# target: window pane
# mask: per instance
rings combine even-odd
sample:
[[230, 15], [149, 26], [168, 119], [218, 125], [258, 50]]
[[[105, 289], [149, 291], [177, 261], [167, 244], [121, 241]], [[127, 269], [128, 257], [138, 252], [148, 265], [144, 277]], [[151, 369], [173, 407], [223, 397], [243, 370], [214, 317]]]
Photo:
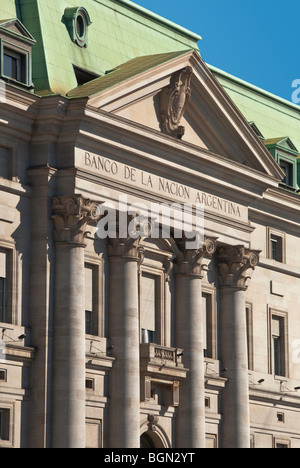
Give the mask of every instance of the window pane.
[[282, 237], [271, 234], [271, 258], [274, 260], [282, 263], [283, 261], [283, 241]]
[[86, 334], [93, 334], [94, 299], [95, 271], [94, 266], [85, 264], [85, 310]]
[[272, 337], [273, 355], [272, 360], [273, 358], [273, 374], [280, 376], [285, 376], [285, 360], [284, 337], [284, 317], [272, 316]]
[[4, 278], [0, 278], [0, 322], [5, 322], [6, 318], [6, 304], [5, 306], [6, 298], [6, 281]]
[[9, 48], [4, 48], [3, 59], [3, 73], [6, 77], [11, 78], [20, 82], [26, 82], [26, 56], [13, 50], [7, 49]]
[[9, 422], [10, 417], [10, 413], [9, 410], [4, 409], [0, 409], [0, 440], [7, 441], [9, 440], [9, 426], [10, 420]]
[[7, 256], [5, 252], [1, 251], [0, 252], [0, 321], [5, 323], [6, 319], [6, 291], [7, 283], [6, 285], [7, 269]]
[[9, 178], [9, 152], [6, 148], [2, 147], [0, 147], [0, 177], [7, 179]]
[[293, 180], [293, 166], [292, 164], [282, 160], [280, 162], [280, 166], [286, 176], [282, 182], [287, 185], [292, 187], [294, 185]]
[[142, 278], [141, 289], [141, 319], [142, 339], [142, 343], [155, 342], [156, 320], [157, 298], [157, 277], [152, 275], [143, 274]]
[[209, 310], [209, 299], [207, 294], [202, 294], [202, 301], [203, 321], [203, 330], [204, 334], [203, 339], [204, 357], [211, 357], [209, 356], [208, 355], [208, 324], [209, 316], [208, 318]]
[[86, 327], [85, 333], [91, 335], [93, 334], [93, 313], [89, 311], [86, 311], [85, 314], [85, 319]]
[[280, 376], [282, 375], [281, 364], [281, 341], [280, 337], [273, 336], [273, 340], [274, 366], [274, 374]]

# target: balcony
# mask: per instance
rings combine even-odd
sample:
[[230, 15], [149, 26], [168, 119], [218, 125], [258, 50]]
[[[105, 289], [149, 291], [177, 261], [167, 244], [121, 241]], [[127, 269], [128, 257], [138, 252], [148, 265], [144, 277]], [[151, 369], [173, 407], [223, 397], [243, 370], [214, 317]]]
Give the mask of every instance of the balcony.
[[179, 380], [185, 378], [188, 371], [189, 370], [184, 368], [183, 361], [183, 350], [181, 349], [167, 347], [151, 343], [140, 345], [140, 365], [141, 373], [149, 375], [158, 378], [166, 377], [166, 378]]
[[150, 344], [140, 344], [140, 360], [141, 382], [141, 401], [155, 404], [159, 404], [168, 407], [177, 407], [179, 403], [180, 382], [187, 377], [188, 370], [184, 366], [182, 361], [183, 353], [182, 349], [167, 347], [150, 343]]

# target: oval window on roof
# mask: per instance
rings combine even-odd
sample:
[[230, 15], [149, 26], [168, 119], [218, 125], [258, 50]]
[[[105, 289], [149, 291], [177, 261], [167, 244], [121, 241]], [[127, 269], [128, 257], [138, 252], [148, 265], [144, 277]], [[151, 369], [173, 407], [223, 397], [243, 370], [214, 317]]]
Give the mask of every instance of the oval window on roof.
[[76, 21], [76, 32], [77, 36], [81, 39], [84, 38], [86, 31], [86, 27], [84, 19], [82, 15], [78, 15]]
[[90, 17], [87, 11], [84, 7], [77, 7], [73, 8], [67, 8], [64, 13], [64, 16], [66, 20], [67, 24], [72, 40], [76, 44], [81, 47], [87, 47], [88, 41], [88, 28], [91, 23]]

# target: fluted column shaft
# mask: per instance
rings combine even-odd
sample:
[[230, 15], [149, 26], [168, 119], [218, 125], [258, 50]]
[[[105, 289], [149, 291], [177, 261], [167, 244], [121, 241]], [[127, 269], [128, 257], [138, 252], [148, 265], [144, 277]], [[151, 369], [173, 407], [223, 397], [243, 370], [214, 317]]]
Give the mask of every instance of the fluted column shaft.
[[138, 269], [141, 259], [141, 250], [138, 246], [138, 242], [131, 239], [113, 239], [110, 244], [109, 250], [110, 272], [109, 303], [109, 335], [113, 349], [112, 356], [116, 359], [110, 375], [109, 392], [109, 419], [108, 442], [109, 448], [140, 448], [140, 373], [139, 350], [140, 341], [139, 318]]
[[53, 218], [55, 230], [56, 250], [55, 289], [54, 344], [53, 381], [53, 403], [52, 448], [85, 448], [85, 289], [84, 256], [86, 230], [88, 222], [96, 220], [96, 205], [78, 196], [62, 197], [53, 200]]
[[176, 448], [206, 448], [205, 415], [205, 405], [204, 330], [202, 299], [202, 261], [205, 255], [211, 255], [216, 249], [215, 241], [206, 241], [202, 249], [196, 250], [187, 250], [181, 249], [176, 261], [175, 271], [176, 279], [176, 346], [184, 350], [184, 364], [189, 370], [186, 380], [182, 383], [180, 391], [180, 403], [176, 417]]
[[222, 247], [218, 249], [220, 289], [220, 349], [222, 364], [226, 371], [227, 383], [223, 392], [222, 405], [222, 448], [250, 448], [250, 414], [249, 391], [247, 336], [246, 307], [245, 294], [249, 277], [248, 273], [249, 269], [254, 269], [259, 260], [259, 252], [239, 247]]

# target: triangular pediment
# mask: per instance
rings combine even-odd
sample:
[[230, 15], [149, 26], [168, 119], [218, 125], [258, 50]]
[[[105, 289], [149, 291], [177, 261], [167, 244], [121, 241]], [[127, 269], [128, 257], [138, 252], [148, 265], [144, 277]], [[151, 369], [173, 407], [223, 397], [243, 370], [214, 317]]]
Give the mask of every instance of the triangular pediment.
[[278, 148], [289, 151], [287, 152], [292, 152], [298, 154], [299, 154], [299, 152], [297, 148], [289, 137], [279, 137], [277, 138], [265, 140], [265, 145], [269, 148]]
[[34, 43], [36, 42], [34, 38], [20, 21], [19, 19], [10, 19], [8, 20], [4, 20], [0, 21], [0, 29], [4, 30], [14, 35], [20, 36], [24, 39]]
[[[169, 100], [168, 89], [173, 85], [173, 101], [171, 113], [175, 114], [180, 117], [178, 137], [184, 142], [200, 147], [222, 157], [256, 170], [278, 180], [282, 180], [283, 173], [259, 137], [251, 127], [204, 63], [198, 53], [194, 51], [184, 51], [175, 53], [136, 58], [111, 71], [104, 76], [71, 91], [68, 96], [72, 98], [85, 97], [89, 98], [89, 105], [111, 113], [161, 133], [166, 133], [161, 116], [167, 111], [162, 108], [162, 94], [164, 103]], [[191, 70], [190, 80], [185, 87], [186, 96], [176, 96], [176, 86], [189, 78], [184, 78], [185, 70]], [[180, 135], [181, 127], [184, 127], [184, 135]], [[186, 98], [183, 113], [181, 105]], [[176, 131], [167, 135], [177, 135]]]

